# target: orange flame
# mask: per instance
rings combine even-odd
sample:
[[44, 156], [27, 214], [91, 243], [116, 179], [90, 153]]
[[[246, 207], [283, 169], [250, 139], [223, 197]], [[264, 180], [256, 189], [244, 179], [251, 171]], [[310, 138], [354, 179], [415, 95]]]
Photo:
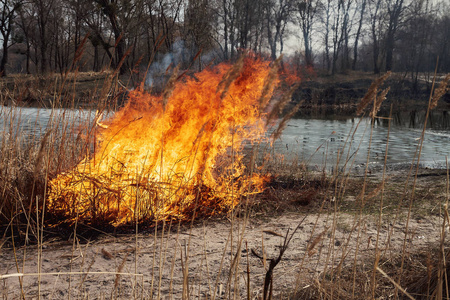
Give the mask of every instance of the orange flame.
[[310, 78], [316, 76], [315, 72], [312, 66], [306, 66], [300, 63], [296, 56], [283, 59], [281, 74], [281, 77], [287, 84], [292, 85], [300, 83], [304, 78]]
[[272, 79], [270, 62], [248, 57], [232, 65], [224, 63], [196, 74], [194, 78], [177, 81], [172, 80], [173, 86], [169, 84], [162, 96], [155, 96], [141, 90], [130, 92], [128, 103], [101, 127], [99, 146], [92, 159], [83, 161], [70, 172], [61, 174], [51, 181], [47, 209], [73, 219], [78, 215], [80, 219], [109, 221], [117, 225], [135, 220], [166, 219], [186, 219], [194, 213], [209, 215], [235, 207], [243, 196], [262, 191], [264, 178], [247, 170], [244, 165], [243, 142], [264, 137], [266, 99], [270, 98], [278, 82], [278, 78]]

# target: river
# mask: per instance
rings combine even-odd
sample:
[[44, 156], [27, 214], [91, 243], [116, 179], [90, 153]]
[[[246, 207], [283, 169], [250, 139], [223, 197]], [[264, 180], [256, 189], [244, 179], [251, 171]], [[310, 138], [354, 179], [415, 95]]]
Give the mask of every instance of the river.
[[[341, 167], [346, 163], [353, 168], [361, 168], [365, 166], [369, 153], [369, 163], [371, 167], [382, 166], [386, 157], [387, 161], [387, 165], [391, 167], [407, 166], [413, 161], [420, 143], [424, 116], [424, 112], [409, 112], [402, 114], [395, 115], [392, 119], [390, 131], [387, 119], [382, 119], [372, 125], [370, 119], [342, 118], [331, 117], [327, 119], [291, 119], [284, 130], [282, 136], [273, 143], [274, 148], [272, 153], [280, 154], [290, 160], [294, 159], [305, 162], [308, 166], [320, 168], [332, 168], [337, 165]], [[95, 112], [91, 110], [20, 108], [0, 107], [0, 138], [6, 135], [19, 135], [28, 139], [38, 140], [50, 122], [60, 128], [65, 124], [71, 124], [75, 126], [92, 122], [95, 116]], [[420, 161], [422, 166], [433, 168], [445, 168], [446, 157], [450, 155], [450, 119], [448, 111], [434, 113], [430, 117], [422, 145]], [[388, 145], [386, 156], [386, 144]]]
[[[387, 166], [395, 168], [404, 167], [417, 160], [418, 147], [421, 143], [421, 139], [423, 124], [414, 123], [414, 127], [408, 122], [396, 122], [392, 121], [390, 129], [387, 120], [373, 123], [373, 131], [371, 119], [364, 119], [351, 118], [342, 120], [322, 119], [294, 119], [290, 120], [281, 137], [274, 143], [275, 153], [282, 153], [289, 158], [296, 158], [306, 162], [310, 166], [324, 167], [343, 166], [346, 162], [356, 168], [366, 165], [368, 156], [371, 167], [379, 167], [383, 165], [386, 157]], [[433, 126], [426, 129], [421, 149], [420, 163], [422, 167], [437, 168], [445, 168], [446, 157], [450, 155], [450, 128], [436, 121]]]

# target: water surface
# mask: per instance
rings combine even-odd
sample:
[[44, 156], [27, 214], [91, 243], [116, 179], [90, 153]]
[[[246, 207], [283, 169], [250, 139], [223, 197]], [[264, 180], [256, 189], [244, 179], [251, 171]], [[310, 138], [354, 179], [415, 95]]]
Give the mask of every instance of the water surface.
[[[390, 131], [387, 119], [380, 119], [372, 125], [370, 119], [349, 118], [345, 119], [294, 119], [290, 120], [282, 135], [274, 144], [274, 153], [281, 154], [287, 159], [296, 159], [304, 161], [308, 166], [321, 168], [325, 167], [342, 166], [346, 163], [353, 168], [361, 168], [366, 164], [368, 156], [370, 166], [381, 166], [386, 158], [388, 166], [406, 166], [412, 162], [417, 154], [421, 140], [424, 112], [410, 112], [393, 116]], [[82, 124], [91, 124], [95, 116], [95, 111], [88, 110], [21, 108], [0, 107], [0, 137], [14, 135], [37, 140], [46, 132], [46, 128], [76, 128]], [[450, 120], [448, 111], [433, 113], [430, 118], [422, 146], [420, 162], [422, 166], [434, 168], [445, 168], [446, 157], [450, 155]], [[386, 155], [386, 144], [388, 146]]]
[[[391, 128], [389, 129], [387, 120], [372, 123], [370, 119], [354, 119], [343, 120], [295, 119], [290, 120], [280, 139], [275, 142], [275, 152], [282, 153], [291, 158], [297, 158], [307, 161], [308, 165], [314, 165], [321, 166], [325, 165], [332, 166], [337, 164], [341, 167], [345, 162], [352, 163], [354, 167], [365, 165], [369, 156], [369, 163], [373, 165], [382, 165], [386, 159], [388, 166], [396, 166], [407, 165], [417, 159], [421, 139], [423, 124], [416, 123], [412, 126], [404, 122], [397, 122], [391, 121]], [[438, 168], [444, 168], [446, 159], [450, 154], [450, 129], [437, 121], [434, 126], [426, 129], [421, 149], [420, 164], [425, 167]]]
[[58, 135], [55, 131], [60, 131], [59, 135], [77, 135], [83, 130], [87, 130], [91, 126], [95, 116], [95, 111], [86, 109], [52, 109], [24, 107], [8, 107], [0, 106], [0, 140], [6, 138], [19, 138], [22, 143], [27, 143], [35, 141], [39, 141], [46, 132], [48, 128], [52, 128], [54, 132]]

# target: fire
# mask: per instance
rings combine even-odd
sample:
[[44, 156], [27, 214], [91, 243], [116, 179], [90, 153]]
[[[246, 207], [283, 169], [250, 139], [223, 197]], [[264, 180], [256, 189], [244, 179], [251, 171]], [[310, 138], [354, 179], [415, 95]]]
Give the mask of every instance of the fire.
[[302, 78], [309, 77], [315, 77], [316, 75], [314, 70], [312, 66], [306, 66], [300, 63], [300, 61], [295, 57], [291, 57], [283, 59], [283, 65], [281, 73], [281, 76], [285, 82], [291, 85], [302, 82]]
[[233, 65], [224, 63], [196, 74], [191, 78], [176, 80], [176, 76], [172, 76], [163, 94], [156, 96], [142, 90], [131, 91], [127, 104], [99, 128], [98, 146], [92, 158], [83, 160], [73, 170], [59, 175], [51, 181], [48, 202], [48, 210], [70, 219], [97, 220], [107, 221], [116, 225], [138, 220], [186, 219], [194, 214], [212, 215], [217, 212], [231, 209], [237, 205], [241, 198], [263, 190], [264, 177], [246, 169], [243, 160], [244, 141], [257, 141], [264, 137], [268, 102], [278, 84], [277, 68], [266, 61], [247, 56]]

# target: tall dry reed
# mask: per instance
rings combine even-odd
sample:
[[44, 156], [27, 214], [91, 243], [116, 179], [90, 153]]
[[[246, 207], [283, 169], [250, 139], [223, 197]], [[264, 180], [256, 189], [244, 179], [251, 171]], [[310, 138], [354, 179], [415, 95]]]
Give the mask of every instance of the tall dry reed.
[[[353, 137], [358, 127], [364, 125], [362, 120], [352, 129], [341, 149], [333, 173], [324, 168], [319, 173], [300, 167], [298, 163], [266, 159], [272, 156], [250, 150], [251, 173], [257, 161], [262, 170], [269, 165], [280, 173], [272, 176], [281, 177], [281, 173], [297, 176], [285, 176], [286, 180], [305, 183], [299, 190], [320, 180], [322, 187], [310, 206], [294, 216], [308, 221], [308, 238], [296, 242], [297, 234], [305, 229], [301, 227], [262, 231], [259, 238], [247, 235], [253, 226], [258, 226], [257, 195], [241, 199], [242, 205], [225, 216], [222, 222], [227, 224], [221, 248], [209, 249], [209, 226], [194, 221], [195, 213], [189, 224], [157, 222], [152, 230], [145, 231], [136, 216], [134, 224], [133, 250], [122, 253], [101, 249], [102, 258], [112, 262], [109, 271], [95, 271], [95, 259], [89, 256], [89, 242], [84, 246], [79, 243], [80, 235], [76, 227], [71, 230], [70, 272], [47, 272], [41, 267], [35, 272], [29, 272], [25, 267], [29, 260], [37, 260], [39, 266], [43, 263], [46, 223], [52, 217], [44, 214], [47, 179], [69, 169], [95, 150], [95, 128], [100, 121], [94, 119], [74, 129], [67, 109], [57, 113], [56, 107], [44, 130], [35, 141], [28, 142], [14, 124], [22, 123], [20, 107], [10, 109], [0, 108], [0, 115], [7, 129], [2, 132], [0, 148], [0, 165], [1, 219], [4, 230], [3, 239], [11, 240], [16, 257], [16, 274], [0, 274], [0, 280], [15, 278], [19, 281], [20, 291], [14, 294], [26, 299], [33, 288], [24, 281], [29, 277], [38, 277], [38, 298], [43, 294], [44, 277], [68, 277], [70, 282], [66, 298], [85, 299], [95, 297], [81, 293], [91, 276], [112, 276], [109, 294], [112, 299], [150, 299], [175, 298], [238, 299], [242, 298], [285, 299], [347, 299], [380, 298], [395, 294], [399, 297], [447, 298], [447, 249], [445, 231], [449, 223], [447, 210], [441, 211], [442, 232], [439, 244], [439, 261], [430, 269], [424, 282], [429, 285], [428, 291], [420, 290], [411, 295], [404, 269], [409, 263], [408, 249], [411, 215], [417, 180], [417, 170], [413, 186], [402, 191], [408, 203], [406, 221], [403, 226], [404, 234], [401, 247], [394, 248], [392, 236], [386, 236], [384, 227], [394, 230], [390, 223], [397, 224], [405, 213], [404, 200], [393, 211], [395, 218], [386, 220], [386, 206], [391, 205], [387, 189], [387, 158], [390, 142], [387, 141], [381, 180], [374, 184], [367, 166], [361, 181], [356, 181], [351, 172], [354, 161], [350, 150], [360, 145]], [[379, 87], [388, 75], [384, 75], [373, 84], [359, 106], [358, 112], [375, 118], [388, 90], [379, 91]], [[225, 78], [217, 91], [226, 98], [228, 88], [240, 70], [239, 61]], [[279, 205], [294, 193], [284, 183], [278, 191], [271, 190], [274, 202]], [[283, 268], [283, 264], [294, 260], [295, 277], [286, 288], [283, 284], [283, 273], [291, 271]], [[267, 234], [280, 239], [279, 248], [269, 249]], [[110, 86], [102, 91], [101, 111], [105, 107], [110, 90]], [[278, 138], [289, 117], [283, 117], [275, 134]], [[429, 106], [430, 110], [445, 87], [436, 90]], [[285, 105], [292, 91], [274, 106], [277, 110]], [[373, 228], [374, 241], [366, 239], [369, 225]], [[376, 202], [376, 213], [367, 213], [366, 208]], [[355, 199], [350, 211], [344, 209], [351, 197]], [[212, 262], [213, 250], [220, 252], [220, 257]], [[296, 248], [303, 248], [296, 256], [288, 256]], [[145, 254], [151, 257], [147, 266], [142, 263]], [[194, 265], [195, 254], [202, 257], [198, 265]], [[261, 97], [261, 106], [266, 106], [269, 100]], [[26, 251], [38, 254], [38, 258], [27, 256]], [[31, 239], [35, 244], [26, 248], [18, 245], [27, 245]], [[114, 79], [109, 77], [107, 85], [115, 85]], [[274, 78], [268, 77], [267, 85], [274, 84]], [[364, 111], [372, 101], [374, 106], [368, 112]], [[391, 253], [401, 249], [400, 258]], [[114, 241], [119, 241], [117, 237], [106, 235]], [[76, 264], [82, 258], [87, 262]], [[326, 148], [326, 142], [318, 148]], [[373, 130], [373, 121], [368, 129]], [[170, 93], [170, 83], [166, 92]], [[56, 285], [53, 292], [59, 291]]]

